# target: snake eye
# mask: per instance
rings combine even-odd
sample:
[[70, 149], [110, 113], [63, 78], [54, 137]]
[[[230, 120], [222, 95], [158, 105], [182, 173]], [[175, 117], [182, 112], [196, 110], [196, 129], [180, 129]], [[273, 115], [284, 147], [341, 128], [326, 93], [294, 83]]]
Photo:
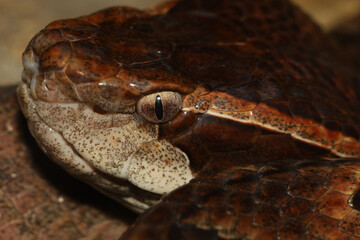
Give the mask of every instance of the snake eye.
[[182, 103], [182, 99], [180, 94], [175, 92], [160, 92], [145, 96], [139, 100], [136, 106], [137, 111], [140, 116], [147, 121], [154, 123], [162, 123], [167, 122], [173, 119], [177, 114], [180, 111]]

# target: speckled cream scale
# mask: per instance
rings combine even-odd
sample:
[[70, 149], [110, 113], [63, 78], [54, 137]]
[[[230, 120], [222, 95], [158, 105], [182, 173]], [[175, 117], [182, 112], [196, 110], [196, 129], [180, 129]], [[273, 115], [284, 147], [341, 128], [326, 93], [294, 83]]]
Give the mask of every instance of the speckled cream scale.
[[[355, 216], [358, 212], [359, 161], [338, 158], [360, 156], [358, 101], [356, 84], [340, 70], [332, 70], [331, 56], [324, 44], [326, 38], [312, 21], [298, 9], [285, 0], [257, 1], [184, 0], [170, 2], [151, 10], [141, 11], [130, 8], [114, 7], [80, 18], [56, 21], [50, 24], [32, 39], [23, 55], [23, 82], [18, 88], [19, 101], [32, 133], [42, 149], [55, 161], [69, 172], [109, 196], [139, 212], [152, 206], [123, 239], [168, 239], [176, 236], [181, 239], [244, 239], [288, 239], [294, 236], [327, 239], [329, 230], [336, 232], [335, 236], [359, 237]], [[161, 236], [151, 235], [161, 228]], [[346, 172], [353, 177], [345, 178]]]

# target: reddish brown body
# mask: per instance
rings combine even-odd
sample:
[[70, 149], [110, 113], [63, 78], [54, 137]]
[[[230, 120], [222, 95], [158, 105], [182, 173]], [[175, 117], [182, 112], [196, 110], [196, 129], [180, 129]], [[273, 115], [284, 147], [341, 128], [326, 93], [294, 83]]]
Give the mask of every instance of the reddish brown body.
[[[162, 6], [155, 10], [144, 12], [127, 8], [111, 8], [82, 18], [52, 22], [34, 38], [26, 51], [33, 51], [40, 63], [40, 77], [49, 78], [49, 72], [54, 72], [54, 77], [61, 85], [65, 102], [76, 97], [107, 112], [112, 111], [117, 102], [135, 103], [144, 95], [161, 91], [179, 92], [183, 97], [183, 110], [170, 122], [159, 125], [160, 137], [169, 141], [187, 154], [192, 170], [197, 176], [194, 180], [163, 198], [162, 202], [144, 214], [122, 239], [293, 239], [359, 239], [358, 213], [359, 161], [337, 157], [360, 157], [359, 132], [359, 107], [357, 79], [337, 66], [326, 38], [312, 21], [295, 7], [283, 0], [255, 1], [184, 0]], [[41, 96], [48, 100], [57, 96]]]

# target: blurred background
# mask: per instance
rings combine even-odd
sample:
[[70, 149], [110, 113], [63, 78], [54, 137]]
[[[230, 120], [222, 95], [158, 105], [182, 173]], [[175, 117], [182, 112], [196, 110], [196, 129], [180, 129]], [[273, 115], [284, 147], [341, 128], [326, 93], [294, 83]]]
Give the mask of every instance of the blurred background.
[[[8, 85], [18, 83], [21, 79], [21, 55], [30, 39], [40, 30], [51, 21], [63, 18], [70, 18], [91, 13], [106, 7], [116, 5], [123, 5], [136, 7], [142, 9], [151, 7], [167, 0], [85, 0], [31, 0], [18, 0], [14, 1], [10, 0], [0, 0], [0, 85]], [[345, 22], [355, 18], [355, 16], [360, 15], [360, 0], [292, 0], [313, 17], [313, 18], [326, 32], [336, 28]]]

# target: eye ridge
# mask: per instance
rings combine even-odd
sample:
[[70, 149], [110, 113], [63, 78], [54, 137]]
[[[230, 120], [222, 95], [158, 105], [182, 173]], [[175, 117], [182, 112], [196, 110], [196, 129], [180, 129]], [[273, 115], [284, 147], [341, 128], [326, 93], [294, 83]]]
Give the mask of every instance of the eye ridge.
[[161, 121], [163, 118], [163, 107], [161, 97], [160, 95], [157, 95], [155, 99], [155, 113], [158, 120]]

